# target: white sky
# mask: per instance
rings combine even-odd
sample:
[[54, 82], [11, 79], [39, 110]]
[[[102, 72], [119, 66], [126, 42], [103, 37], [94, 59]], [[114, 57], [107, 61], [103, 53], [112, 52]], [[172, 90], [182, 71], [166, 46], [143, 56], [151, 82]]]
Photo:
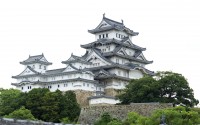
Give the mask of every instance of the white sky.
[[155, 62], [147, 66], [148, 69], [155, 71], [171, 71], [183, 74], [189, 80], [190, 87], [194, 89], [195, 97], [200, 100], [199, 82], [200, 80], [199, 72], [200, 56], [200, 5], [198, 0], [125, 0], [121, 1], [113, 0], [103, 0], [99, 1], [91, 0], [33, 0], [0, 0], [0, 58], [1, 56], [0, 67], [1, 71], [0, 76], [0, 87], [7, 88], [11, 87], [11, 82], [15, 82], [15, 80], [11, 79], [11, 76], [20, 74], [24, 69], [23, 65], [20, 65], [19, 62], [27, 59], [29, 55], [35, 55], [43, 53], [49, 62], [54, 62], [50, 69], [61, 68], [65, 66], [60, 62], [68, 59], [71, 53], [81, 56], [85, 53], [85, 50], [80, 47], [80, 44], [85, 44], [94, 41], [94, 36], [86, 31], [95, 28], [100, 22], [102, 18], [102, 14], [105, 12], [107, 17], [120, 22], [122, 18], [126, 26], [135, 31], [141, 33], [137, 36], [132, 38], [132, 42], [137, 45], [147, 48], [147, 50], [143, 53], [148, 60], [152, 60]]

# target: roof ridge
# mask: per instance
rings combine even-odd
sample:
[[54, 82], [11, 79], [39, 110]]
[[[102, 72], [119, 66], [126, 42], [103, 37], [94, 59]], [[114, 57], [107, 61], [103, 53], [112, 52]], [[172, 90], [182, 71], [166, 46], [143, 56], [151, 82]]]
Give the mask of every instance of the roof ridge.
[[103, 17], [103, 19], [106, 19], [113, 22], [118, 23], [122, 25], [125, 25], [121, 22], [120, 22], [110, 19], [106, 17]]
[[57, 70], [66, 69], [64, 68], [58, 68], [58, 69], [46, 70], [46, 72], [54, 71]]
[[41, 55], [37, 55], [31, 56], [29, 54], [29, 58], [32, 57], [36, 57], [40, 56], [44, 57], [44, 55], [42, 53]]
[[26, 67], [35, 73], [39, 73], [38, 74], [40, 73], [34, 70], [34, 69], [29, 66]]

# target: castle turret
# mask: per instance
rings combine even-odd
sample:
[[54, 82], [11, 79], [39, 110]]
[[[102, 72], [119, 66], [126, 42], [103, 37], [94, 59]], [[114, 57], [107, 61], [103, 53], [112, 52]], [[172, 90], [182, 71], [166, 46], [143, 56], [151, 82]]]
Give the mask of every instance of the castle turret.
[[29, 58], [19, 63], [25, 65], [25, 67], [29, 66], [30, 67], [36, 71], [42, 73], [43, 73], [49, 68], [47, 67], [53, 63], [48, 62], [42, 53], [41, 55], [31, 56], [29, 56]]
[[110, 39], [114, 38], [118, 40], [120, 40], [126, 37], [130, 38], [131, 40], [132, 36], [136, 36], [140, 33], [136, 32], [133, 32], [135, 31], [131, 30], [124, 25], [123, 20], [121, 21], [123, 22], [118, 22], [105, 17], [105, 15], [104, 13], [102, 21], [100, 23], [95, 29], [89, 30], [87, 31], [90, 33], [94, 34], [95, 36], [95, 40], [100, 39], [105, 39], [109, 38]]

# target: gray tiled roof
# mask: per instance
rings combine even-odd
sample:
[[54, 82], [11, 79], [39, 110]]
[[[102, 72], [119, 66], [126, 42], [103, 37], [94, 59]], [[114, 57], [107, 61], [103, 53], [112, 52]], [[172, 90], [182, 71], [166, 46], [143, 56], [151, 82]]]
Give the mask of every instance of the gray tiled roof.
[[58, 69], [48, 70], [43, 74], [45, 75], [58, 74], [63, 72], [66, 68], [60, 68]]
[[[17, 78], [24, 77], [37, 76], [42, 74], [36, 71], [32, 68], [30, 66], [26, 66], [28, 67], [18, 75], [16, 76], [12, 76], [12, 78]], [[35, 74], [22, 75], [22, 73], [27, 69], [28, 69], [35, 73]]]
[[154, 72], [147, 69], [143, 67], [136, 64], [130, 63], [125, 64], [132, 69], [142, 69], [148, 74], [153, 76], [154, 75], [156, 74]]
[[20, 63], [20, 64], [27, 65], [27, 64], [40, 63], [45, 65], [49, 65], [53, 64], [49, 62], [45, 59], [46, 61], [40, 59], [45, 58], [43, 54], [42, 55], [30, 56], [29, 57], [29, 58], [21, 62]]
[[48, 82], [44, 82], [47, 83], [60, 83], [69, 82], [80, 81], [92, 83], [98, 83], [98, 81], [94, 80], [90, 80], [82, 78], [79, 77], [79, 78], [70, 79], [60, 80]]
[[100, 32], [111, 30], [116, 29], [114, 30], [123, 31], [132, 36], [135, 36], [139, 34], [138, 32], [135, 32], [126, 27], [125, 26], [124, 24], [110, 19], [105, 17], [103, 17], [102, 21], [104, 21], [110, 25], [111, 26], [101, 27], [100, 28], [96, 27], [96, 28], [92, 30], [89, 30], [87, 31], [93, 34]]
[[74, 60], [70, 60], [62, 61], [63, 64], [68, 64], [72, 63], [79, 62], [87, 64], [91, 64], [92, 63], [87, 61], [87, 59], [86, 61], [84, 57], [82, 57], [76, 56], [72, 54], [71, 56], [70, 59], [71, 57], [75, 59]]
[[98, 76], [93, 79], [97, 80], [110, 79], [115, 78], [113, 79], [118, 79], [128, 81], [132, 79], [126, 77], [120, 76], [118, 76], [114, 74], [107, 76]]
[[115, 56], [113, 55], [117, 56], [128, 59], [134, 61], [140, 62], [145, 64], [149, 64], [154, 62], [152, 61], [144, 60], [138, 59], [133, 56], [126, 55], [122, 55], [117, 53], [111, 52], [107, 52], [103, 53], [103, 55], [104, 57]]
[[23, 81], [19, 83], [10, 83], [15, 86], [19, 86], [23, 84], [45, 84], [43, 85], [48, 84], [60, 83], [71, 82], [80, 81], [85, 82], [98, 84], [99, 82], [95, 80], [90, 80], [82, 78], [78, 77], [80, 78], [67, 79], [63, 80], [59, 80], [47, 82], [43, 82], [38, 80], [39, 81]]
[[114, 43], [119, 45], [120, 46], [126, 47], [129, 48], [143, 51], [147, 49], [145, 48], [143, 48], [138, 46], [134, 44], [131, 45], [131, 46], [127, 44], [125, 44], [123, 38], [122, 40], [118, 40], [113, 38], [114, 39], [99, 39], [96, 41], [89, 43], [90, 44], [81, 45], [81, 47], [86, 49], [90, 48], [94, 48], [97, 44], [105, 44]]

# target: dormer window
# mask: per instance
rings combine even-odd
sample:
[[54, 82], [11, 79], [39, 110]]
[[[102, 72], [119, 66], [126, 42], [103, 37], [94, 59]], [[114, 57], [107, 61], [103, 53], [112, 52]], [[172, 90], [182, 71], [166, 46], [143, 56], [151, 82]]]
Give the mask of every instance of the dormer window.
[[39, 69], [41, 69], [42, 65], [39, 65]]

